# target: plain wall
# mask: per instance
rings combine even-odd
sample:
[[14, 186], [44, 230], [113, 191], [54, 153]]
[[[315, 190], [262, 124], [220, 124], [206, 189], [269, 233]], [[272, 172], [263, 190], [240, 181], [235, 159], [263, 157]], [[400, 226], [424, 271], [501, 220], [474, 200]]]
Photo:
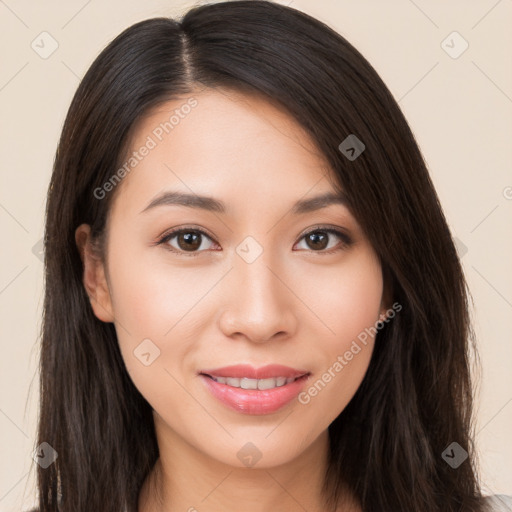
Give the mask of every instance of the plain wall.
[[[484, 494], [512, 493], [512, 339], [509, 321], [512, 317], [512, 132], [511, 1], [416, 0], [290, 0], [283, 2], [321, 19], [346, 37], [373, 65], [402, 107], [423, 153], [454, 236], [458, 239], [462, 260], [475, 305], [474, 318], [483, 370], [476, 398], [477, 414], [476, 442], [480, 455]], [[67, 109], [82, 76], [105, 45], [129, 25], [147, 18], [178, 15], [193, 3], [163, 0], [91, 2], [86, 0], [33, 2], [22, 0], [0, 1], [0, 111], [1, 115], [0, 218], [1, 235], [0, 270], [0, 322], [2, 351], [0, 361], [0, 512], [25, 510], [35, 503], [35, 464], [33, 460], [38, 412], [38, 344], [43, 292], [43, 264], [38, 255], [38, 244], [42, 237], [46, 194], [56, 147]], [[59, 43], [55, 52], [44, 60], [30, 45], [44, 37], [46, 50], [51, 48], [48, 36], [39, 36], [45, 30]], [[466, 40], [469, 46], [460, 56], [454, 58]], [[450, 35], [456, 30], [463, 39]]]

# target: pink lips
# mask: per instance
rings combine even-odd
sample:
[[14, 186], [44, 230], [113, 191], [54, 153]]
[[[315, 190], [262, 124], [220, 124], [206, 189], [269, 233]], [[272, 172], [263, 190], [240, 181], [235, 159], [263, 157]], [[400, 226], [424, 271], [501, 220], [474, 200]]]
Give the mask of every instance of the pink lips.
[[218, 377], [227, 377], [259, 379], [274, 378], [281, 376], [288, 378], [295, 378], [309, 373], [308, 370], [300, 369], [296, 369], [286, 366], [273, 364], [264, 366], [259, 368], [255, 368], [249, 365], [244, 364], [242, 365], [237, 365], [208, 370], [201, 370], [200, 373]]
[[[309, 371], [301, 369], [296, 369], [280, 365], [269, 365], [256, 369], [249, 365], [236, 365], [222, 368], [202, 370], [200, 375], [208, 390], [220, 401], [235, 411], [253, 415], [268, 414], [279, 410], [293, 400], [302, 389], [309, 376]], [[295, 378], [296, 380], [285, 385], [266, 390], [242, 389], [219, 383], [212, 379], [212, 375], [216, 377], [226, 377], [260, 379], [274, 378], [278, 377]]]

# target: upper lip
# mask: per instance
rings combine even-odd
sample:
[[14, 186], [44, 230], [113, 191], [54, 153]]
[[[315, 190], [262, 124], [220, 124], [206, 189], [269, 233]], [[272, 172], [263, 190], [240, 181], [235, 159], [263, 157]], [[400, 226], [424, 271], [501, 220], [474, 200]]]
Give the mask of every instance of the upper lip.
[[262, 379], [282, 377], [291, 378], [297, 378], [310, 373], [306, 370], [302, 369], [297, 369], [282, 365], [274, 364], [264, 366], [257, 368], [247, 364], [240, 364], [218, 368], [201, 370], [200, 374], [218, 377], [250, 378], [253, 379]]

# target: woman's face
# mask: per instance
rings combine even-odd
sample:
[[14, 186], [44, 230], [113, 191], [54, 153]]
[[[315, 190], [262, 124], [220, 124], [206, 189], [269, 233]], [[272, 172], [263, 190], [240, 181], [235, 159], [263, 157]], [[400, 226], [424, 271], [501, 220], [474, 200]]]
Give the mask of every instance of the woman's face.
[[[161, 105], [139, 123], [133, 138], [126, 173], [116, 193], [108, 221], [107, 266], [93, 269], [90, 259], [85, 277], [95, 315], [103, 321], [114, 321], [122, 355], [133, 382], [152, 407], [161, 431], [195, 448], [204, 455], [233, 466], [247, 466], [247, 456], [261, 457], [257, 467], [270, 467], [290, 461], [308, 448], [348, 404], [363, 379], [373, 348], [374, 337], [368, 331], [384, 313], [382, 272], [379, 260], [354, 217], [343, 203], [312, 200], [335, 191], [326, 165], [303, 130], [287, 114], [261, 99], [222, 90], [207, 90]], [[231, 365], [250, 365], [256, 369], [268, 365], [283, 365], [308, 376], [280, 387], [283, 379], [258, 380], [215, 382], [204, 374]], [[184, 230], [159, 242], [173, 229]], [[285, 369], [277, 369], [273, 377], [286, 376]], [[98, 195], [114, 192], [107, 184]], [[239, 385], [269, 389], [242, 389]]]

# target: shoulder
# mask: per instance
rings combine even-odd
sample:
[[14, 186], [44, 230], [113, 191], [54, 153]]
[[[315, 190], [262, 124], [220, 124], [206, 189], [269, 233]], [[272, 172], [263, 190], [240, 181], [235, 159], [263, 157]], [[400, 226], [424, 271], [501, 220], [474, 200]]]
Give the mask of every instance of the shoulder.
[[500, 494], [488, 496], [485, 499], [489, 512], [512, 512], [512, 496]]

